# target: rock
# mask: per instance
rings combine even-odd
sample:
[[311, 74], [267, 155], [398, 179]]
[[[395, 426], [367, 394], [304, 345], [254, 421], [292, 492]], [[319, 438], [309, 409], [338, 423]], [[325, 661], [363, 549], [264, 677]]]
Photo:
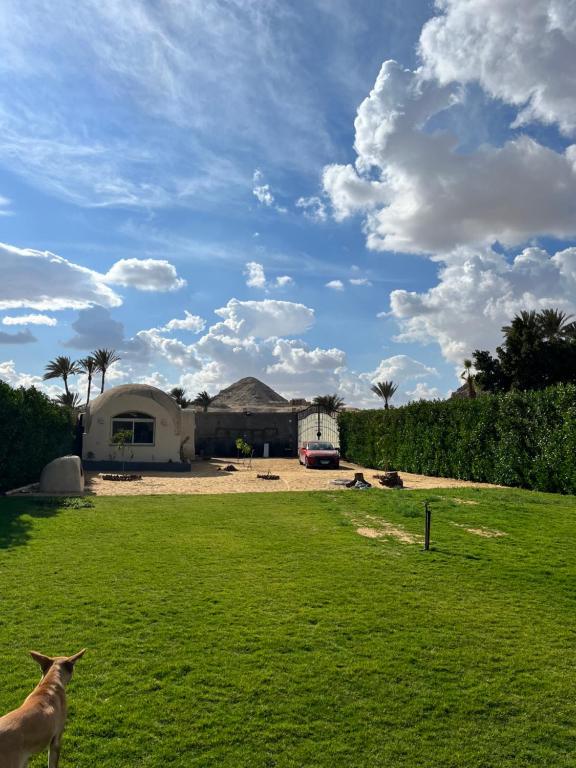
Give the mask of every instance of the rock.
[[85, 480], [80, 457], [71, 455], [58, 458], [47, 464], [42, 471], [40, 479], [39, 489], [41, 493], [68, 494], [82, 494], [84, 491], [84, 482]]

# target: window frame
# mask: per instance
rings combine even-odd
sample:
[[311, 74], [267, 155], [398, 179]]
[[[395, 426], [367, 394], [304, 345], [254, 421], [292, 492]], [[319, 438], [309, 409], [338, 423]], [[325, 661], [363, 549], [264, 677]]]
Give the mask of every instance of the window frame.
[[[144, 414], [138, 416], [134, 416], [118, 414], [110, 419], [110, 445], [115, 445], [113, 441], [114, 435], [114, 427], [115, 423], [120, 422], [124, 423], [131, 422], [132, 426], [128, 429], [132, 432], [132, 439], [127, 445], [139, 447], [146, 446], [155, 446], [156, 430], [156, 420], [154, 417]], [[134, 425], [137, 423], [152, 423], [152, 442], [134, 442], [135, 430]]]

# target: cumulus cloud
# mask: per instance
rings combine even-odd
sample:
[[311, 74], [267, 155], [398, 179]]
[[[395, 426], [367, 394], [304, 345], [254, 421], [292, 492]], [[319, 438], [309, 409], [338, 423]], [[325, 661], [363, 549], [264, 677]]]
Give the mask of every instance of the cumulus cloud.
[[13, 316], [4, 316], [2, 319], [2, 324], [8, 326], [31, 325], [37, 325], [56, 326], [58, 322], [56, 318], [41, 314], [27, 314], [29, 315]]
[[441, 398], [441, 394], [438, 388], [430, 386], [430, 385], [424, 382], [417, 382], [413, 390], [407, 390], [406, 393], [411, 400], [426, 400], [439, 399]]
[[269, 281], [266, 276], [263, 265], [257, 262], [252, 261], [246, 263], [244, 273], [246, 277], [246, 286], [259, 289], [266, 291], [275, 288], [285, 288], [294, 285], [294, 280], [289, 276], [285, 275], [279, 276], [273, 281]]
[[0, 244], [0, 281], [2, 285], [2, 295], [0, 299], [0, 309], [28, 308], [42, 311], [46, 310], [81, 309], [97, 304], [108, 307], [120, 306], [122, 299], [106, 284], [102, 275], [92, 270], [69, 261], [52, 253], [20, 248], [5, 244]]
[[248, 262], [245, 270], [246, 282], [246, 286], [255, 288], [266, 289], [267, 283], [263, 265], [256, 262]]
[[326, 287], [335, 291], [343, 291], [344, 289], [344, 284], [341, 280], [337, 279], [334, 279], [326, 283], [325, 286]]
[[300, 197], [296, 202], [296, 207], [301, 208], [305, 216], [313, 221], [320, 222], [326, 221], [328, 217], [326, 206], [323, 200], [317, 196], [312, 196], [310, 197]]
[[569, 312], [576, 312], [576, 248], [567, 248], [551, 256], [541, 248], [529, 247], [518, 254], [511, 263], [503, 256], [489, 249], [483, 250], [461, 249], [445, 259], [440, 271], [438, 284], [423, 293], [395, 290], [390, 295], [391, 313], [399, 322], [401, 331], [397, 340], [424, 343], [437, 342], [447, 360], [459, 365], [476, 348], [493, 350], [501, 340], [501, 328], [521, 309], [539, 309], [552, 306], [561, 308]]
[[113, 319], [108, 309], [98, 306], [94, 306], [79, 312], [77, 319], [70, 325], [76, 334], [64, 343], [64, 347], [82, 350], [87, 352], [97, 348], [110, 348], [121, 349], [124, 345], [124, 327], [122, 323]]
[[375, 370], [361, 375], [362, 378], [374, 384], [380, 381], [389, 380], [399, 383], [432, 375], [436, 376], [438, 373], [434, 367], [430, 367], [406, 355], [402, 354], [392, 356], [381, 361]]
[[204, 330], [206, 324], [205, 319], [186, 310], [184, 311], [185, 317], [172, 319], [161, 328], [162, 331], [186, 330], [194, 333], [198, 333]]
[[576, 145], [557, 153], [524, 135], [508, 141], [501, 147], [483, 146], [467, 154], [456, 151], [457, 140], [447, 133], [423, 130], [429, 118], [451, 105], [458, 95], [455, 88], [424, 80], [421, 71], [410, 72], [392, 60], [383, 64], [373, 89], [359, 107], [355, 123], [356, 166], [331, 165], [324, 170], [324, 189], [331, 198], [336, 218], [341, 219], [357, 212], [364, 212], [368, 248], [425, 253], [451, 250], [462, 244], [490, 244], [497, 240], [509, 245], [518, 244], [537, 234], [549, 234], [564, 238], [576, 232]]
[[278, 362], [268, 366], [266, 370], [268, 374], [280, 372], [292, 374], [300, 374], [312, 371], [333, 371], [345, 365], [346, 359], [345, 353], [341, 350], [336, 348], [326, 349], [317, 348], [311, 349], [300, 341], [278, 339], [273, 348], [272, 353]]
[[165, 292], [178, 290], [186, 285], [186, 281], [178, 276], [175, 267], [166, 260], [129, 258], [120, 260], [114, 264], [104, 277], [105, 283], [130, 287], [143, 291], [152, 291]]
[[36, 342], [37, 340], [28, 329], [14, 333], [7, 333], [0, 330], [0, 345], [13, 344], [26, 344]]
[[574, 135], [576, 126], [576, 4], [563, 0], [526, 0], [520, 5], [500, 0], [437, 0], [436, 6], [440, 14], [426, 23], [420, 36], [420, 50], [427, 76], [434, 77], [442, 84], [476, 82], [490, 95], [520, 108], [516, 125], [536, 120], [557, 124], [566, 135]]
[[270, 189], [269, 184], [265, 184], [262, 172], [258, 169], [256, 169], [253, 175], [253, 194], [261, 204], [268, 207], [272, 207], [274, 205], [275, 199]]
[[214, 310], [216, 314], [224, 320], [217, 325], [218, 330], [224, 330], [228, 333], [232, 332], [246, 337], [250, 336], [264, 338], [296, 335], [305, 332], [314, 324], [315, 319], [314, 310], [299, 303], [268, 299], [260, 301], [240, 301], [233, 298], [224, 307]]

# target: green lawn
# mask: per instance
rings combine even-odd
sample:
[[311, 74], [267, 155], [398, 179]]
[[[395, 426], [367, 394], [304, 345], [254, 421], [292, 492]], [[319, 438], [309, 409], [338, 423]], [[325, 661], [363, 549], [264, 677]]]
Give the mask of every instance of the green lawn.
[[[39, 678], [27, 651], [31, 648], [50, 654], [71, 653], [88, 646], [69, 689], [70, 715], [61, 762], [62, 768], [136, 768], [140, 766], [301, 767], [490, 768], [575, 765], [576, 724], [576, 503], [573, 498], [518, 491], [461, 489], [433, 493], [379, 491], [97, 498], [87, 502], [54, 505], [26, 500], [0, 499], [0, 713], [17, 706]], [[358, 536], [353, 520], [376, 528], [378, 516], [410, 532], [423, 533], [422, 501], [433, 497], [433, 552], [393, 539], [374, 540]], [[453, 523], [471, 527], [486, 526], [509, 534], [499, 538], [480, 538]], [[44, 755], [31, 763], [34, 768], [46, 764]]]

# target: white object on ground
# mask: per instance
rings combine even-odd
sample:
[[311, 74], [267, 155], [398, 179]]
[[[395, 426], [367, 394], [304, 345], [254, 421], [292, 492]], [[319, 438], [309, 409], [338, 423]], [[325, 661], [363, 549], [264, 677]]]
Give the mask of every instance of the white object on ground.
[[78, 494], [84, 492], [84, 475], [80, 457], [71, 455], [58, 458], [47, 464], [42, 471], [40, 479], [40, 487], [39, 489], [41, 493], [54, 493], [61, 494], [65, 493]]

